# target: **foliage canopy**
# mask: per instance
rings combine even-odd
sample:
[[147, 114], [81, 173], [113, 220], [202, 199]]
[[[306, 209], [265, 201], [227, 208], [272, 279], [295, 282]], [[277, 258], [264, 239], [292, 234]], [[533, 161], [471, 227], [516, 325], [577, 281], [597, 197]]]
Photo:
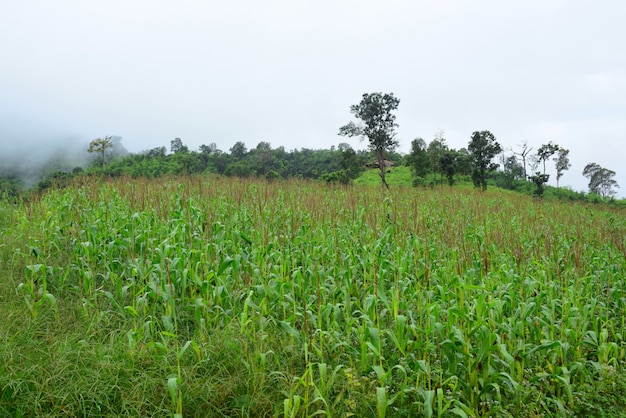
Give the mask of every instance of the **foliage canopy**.
[[493, 158], [502, 150], [500, 145], [496, 140], [495, 136], [489, 131], [475, 131], [472, 135], [468, 148], [473, 166], [472, 179], [475, 187], [480, 188], [484, 191], [487, 189], [487, 183], [486, 181], [488, 172], [497, 169], [498, 165], [492, 162]]
[[102, 168], [104, 171], [105, 165], [105, 154], [106, 150], [113, 147], [112, 138], [111, 136], [106, 136], [103, 138], [97, 138], [91, 141], [89, 145], [88, 152], [92, 153], [95, 152], [99, 153], [101, 156]]
[[350, 110], [361, 123], [350, 122], [340, 128], [339, 135], [351, 137], [355, 136], [369, 139], [369, 149], [375, 152], [378, 166], [383, 185], [388, 188], [388, 184], [385, 180], [385, 175], [386, 167], [384, 163], [384, 151], [393, 151], [399, 142], [395, 139], [395, 129], [398, 125], [395, 122], [396, 117], [392, 112], [398, 108], [399, 100], [391, 93], [381, 94], [383, 93], [366, 93], [359, 104], [352, 105]]
[[604, 168], [596, 163], [590, 163], [583, 169], [583, 176], [589, 178], [589, 188], [590, 192], [595, 193], [604, 197], [609, 197], [616, 194], [615, 188], [619, 188], [617, 181], [613, 178], [616, 174], [615, 171]]

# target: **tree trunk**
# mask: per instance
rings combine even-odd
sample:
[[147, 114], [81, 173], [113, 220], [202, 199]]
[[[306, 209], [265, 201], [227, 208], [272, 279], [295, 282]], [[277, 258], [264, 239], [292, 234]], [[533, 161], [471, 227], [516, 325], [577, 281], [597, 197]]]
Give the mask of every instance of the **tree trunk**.
[[389, 186], [385, 179], [386, 169], [384, 162], [382, 149], [377, 149], [377, 160], [380, 171], [381, 181], [382, 179], [382, 185], [388, 189], [389, 189]]
[[385, 165], [385, 161], [383, 158], [383, 150], [381, 149], [377, 149], [376, 152], [376, 160], [378, 163], [378, 168], [380, 171], [380, 178], [383, 184], [383, 187], [389, 188], [389, 185], [387, 184], [387, 180], [385, 180], [385, 173], [386, 169]]

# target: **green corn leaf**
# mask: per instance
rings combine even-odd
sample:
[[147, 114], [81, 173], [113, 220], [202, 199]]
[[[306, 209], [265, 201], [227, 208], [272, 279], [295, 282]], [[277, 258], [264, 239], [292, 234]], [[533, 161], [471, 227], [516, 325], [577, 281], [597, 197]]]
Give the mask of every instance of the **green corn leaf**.
[[433, 390], [422, 391], [423, 402], [424, 408], [424, 417], [429, 418], [433, 417], [433, 405], [435, 398], [436, 392]]
[[253, 242], [247, 235], [242, 232], [241, 231], [239, 235], [248, 245], [252, 245], [253, 243]]
[[525, 354], [526, 357], [530, 357], [533, 354], [540, 351], [547, 350], [554, 348], [562, 344], [558, 341], [549, 341], [533, 348], [526, 353]]
[[227, 257], [221, 262], [219, 267], [218, 270], [217, 275], [220, 276], [227, 268], [233, 264], [235, 260], [233, 258]]
[[287, 333], [289, 335], [296, 339], [298, 342], [300, 339], [300, 333], [298, 330], [291, 326], [291, 324], [285, 321], [278, 321], [281, 326]]
[[389, 405], [387, 397], [387, 392], [385, 387], [376, 387], [377, 409], [377, 414], [378, 418], [385, 418], [387, 409]]

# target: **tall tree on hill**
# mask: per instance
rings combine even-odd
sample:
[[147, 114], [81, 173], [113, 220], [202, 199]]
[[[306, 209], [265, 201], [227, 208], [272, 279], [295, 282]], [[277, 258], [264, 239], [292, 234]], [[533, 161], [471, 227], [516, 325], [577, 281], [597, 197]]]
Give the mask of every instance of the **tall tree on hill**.
[[489, 131], [475, 131], [472, 135], [468, 147], [473, 167], [472, 175], [472, 179], [475, 187], [480, 188], [484, 191], [487, 189], [486, 177], [489, 172], [496, 169], [499, 165], [492, 162], [493, 158], [503, 150], [500, 145], [496, 140], [495, 136]]
[[187, 153], [189, 152], [189, 148], [185, 145], [183, 143], [181, 139], [177, 137], [178, 138], [176, 138], [170, 142], [170, 149], [172, 153], [176, 154], [183, 153]]
[[546, 175], [546, 161], [559, 150], [559, 146], [555, 144], [550, 141], [549, 143], [541, 146], [537, 151], [537, 159], [543, 163], [543, 174]]
[[233, 158], [237, 161], [244, 159], [247, 155], [248, 151], [245, 144], [241, 141], [237, 141], [230, 149], [230, 153]]
[[523, 143], [518, 146], [522, 148], [520, 152], [514, 152], [514, 154], [520, 156], [522, 159], [523, 171], [524, 179], [525, 181], [528, 177], [526, 167], [526, 159], [528, 155], [529, 155], [533, 148], [534, 147], [529, 147], [527, 141], [524, 141]]
[[91, 153], [96, 152], [101, 155], [102, 168], [104, 171], [105, 165], [105, 154], [106, 150], [113, 147], [112, 138], [111, 136], [106, 136], [103, 138], [97, 138], [91, 141], [89, 145], [88, 152]]
[[559, 180], [563, 175], [563, 171], [568, 170], [571, 166], [569, 159], [569, 150], [564, 148], [559, 148], [557, 156], [553, 160], [556, 164], [556, 170], [557, 174], [556, 178], [557, 184], [557, 190], [559, 187]]
[[590, 192], [598, 194], [605, 197], [609, 197], [616, 194], [615, 188], [619, 188], [618, 182], [612, 178], [617, 174], [613, 171], [602, 167], [595, 163], [590, 163], [583, 169], [583, 176], [589, 178], [589, 188]]
[[384, 94], [380, 93], [366, 93], [359, 104], [350, 106], [350, 110], [361, 123], [357, 123], [351, 122], [339, 128], [339, 135], [351, 137], [355, 136], [368, 139], [370, 149], [375, 152], [378, 166], [382, 183], [384, 187], [389, 187], [385, 179], [385, 175], [387, 167], [384, 162], [384, 153], [387, 151], [393, 151], [399, 142], [395, 139], [395, 129], [398, 125], [395, 122], [396, 117], [392, 112], [398, 108], [399, 103], [399, 99], [394, 97], [393, 93]]

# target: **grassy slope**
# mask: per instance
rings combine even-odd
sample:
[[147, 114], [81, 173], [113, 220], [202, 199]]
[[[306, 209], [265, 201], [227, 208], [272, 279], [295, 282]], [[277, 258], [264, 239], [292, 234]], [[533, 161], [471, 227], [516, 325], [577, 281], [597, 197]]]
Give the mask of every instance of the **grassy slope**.
[[[406, 166], [391, 167], [386, 176], [386, 180], [390, 186], [395, 186], [408, 187], [413, 185], [413, 179], [410, 168]], [[552, 186], [547, 186], [544, 194], [544, 198], [550, 200], [554, 199], [568, 201], [585, 201], [585, 193], [576, 192], [566, 188], [558, 189]], [[359, 185], [380, 186], [381, 182], [378, 170], [373, 169], [365, 171], [359, 178], [354, 180], [354, 184]], [[528, 196], [533, 196], [535, 186], [531, 182], [526, 183], [519, 181], [516, 189], [511, 192]], [[598, 196], [591, 196], [588, 200], [595, 203], [607, 202], [613, 205], [626, 208], [626, 199], [615, 200], [611, 201]], [[453, 187], [457, 189], [472, 189], [473, 185], [469, 179], [465, 180], [458, 180]], [[439, 187], [448, 187], [446, 180], [438, 178]], [[430, 177], [425, 182], [433, 182], [434, 178]], [[494, 184], [490, 184], [489, 188], [498, 188]], [[510, 190], [501, 189], [505, 193]]]
[[[401, 166], [399, 167], [394, 167], [390, 169], [386, 176], [387, 183], [391, 185], [406, 186], [412, 186], [412, 178], [410, 168], [405, 166]], [[371, 169], [366, 171], [358, 178], [353, 182], [358, 185], [368, 185], [377, 186], [381, 184], [379, 169]]]
[[0, 415], [18, 416], [164, 416], [182, 410], [186, 416], [282, 416], [284, 411], [300, 416], [323, 410], [334, 415], [382, 416], [417, 416], [446, 409], [469, 415], [621, 415], [626, 386], [623, 375], [626, 266], [624, 260], [625, 217], [616, 211], [577, 204], [546, 203], [494, 189], [482, 194], [469, 189], [391, 189], [382, 200], [378, 187], [330, 187], [308, 182], [271, 183], [210, 178], [193, 180], [118, 181], [107, 185], [94, 183], [45, 195], [42, 200], [0, 208], [0, 298]]

